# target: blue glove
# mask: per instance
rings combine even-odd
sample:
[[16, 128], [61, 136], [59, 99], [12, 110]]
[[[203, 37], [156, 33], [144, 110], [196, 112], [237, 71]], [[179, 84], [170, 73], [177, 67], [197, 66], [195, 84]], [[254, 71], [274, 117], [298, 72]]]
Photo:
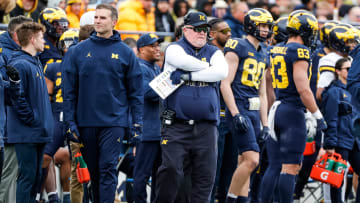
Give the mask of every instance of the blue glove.
[[325, 131], [327, 128], [327, 124], [325, 120], [323, 119], [325, 118], [319, 118], [321, 119], [317, 119], [317, 130], [321, 131]]
[[72, 121], [70, 121], [69, 123], [68, 121], [67, 127], [68, 125], [67, 135], [69, 136], [67, 136], [69, 140], [77, 143], [80, 143], [79, 139], [80, 135], [80, 134], [77, 127], [76, 123]]
[[248, 120], [247, 122], [246, 118], [239, 113], [237, 114], [233, 117], [233, 119], [234, 125], [236, 130], [240, 132], [247, 132], [247, 131], [249, 127]]
[[264, 142], [272, 135], [270, 135], [270, 131], [269, 127], [265, 126], [263, 126], [263, 129], [261, 133], [259, 142], [263, 143]]
[[[175, 85], [179, 84], [183, 78], [188, 78], [188, 80], [191, 80], [191, 74], [188, 72], [181, 70], [177, 69], [171, 73], [170, 78], [172, 80], [172, 84]], [[186, 75], [189, 77], [184, 77]]]

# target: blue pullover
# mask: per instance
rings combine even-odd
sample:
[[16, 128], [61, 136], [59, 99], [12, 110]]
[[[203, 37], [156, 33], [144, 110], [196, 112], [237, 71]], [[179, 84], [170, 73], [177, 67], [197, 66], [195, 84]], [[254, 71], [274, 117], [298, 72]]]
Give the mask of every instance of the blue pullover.
[[33, 56], [21, 50], [13, 53], [9, 65], [14, 66], [19, 72], [21, 81], [17, 99], [12, 99], [12, 106], [7, 106], [7, 123], [8, 143], [47, 143], [52, 141], [53, 129], [53, 117], [46, 84], [42, 69], [42, 67], [38, 57]]
[[143, 83], [142, 72], [138, 61], [135, 55], [131, 49], [121, 41], [120, 34], [114, 30], [114, 33], [109, 39], [96, 36], [96, 32], [91, 33], [90, 38], [70, 48], [63, 60], [62, 67], [64, 98], [64, 122], [74, 122], [80, 127], [128, 127], [129, 109], [130, 107], [134, 123], [142, 124], [144, 99], [143, 94]]

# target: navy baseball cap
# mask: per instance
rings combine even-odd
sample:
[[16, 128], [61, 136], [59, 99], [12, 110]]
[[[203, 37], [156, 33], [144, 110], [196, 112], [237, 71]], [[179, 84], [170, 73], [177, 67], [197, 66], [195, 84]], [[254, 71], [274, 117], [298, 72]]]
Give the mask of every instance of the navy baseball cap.
[[207, 21], [207, 15], [202, 12], [192, 12], [188, 14], [187, 14], [184, 19], [184, 25], [191, 25], [195, 27], [203, 25], [205, 25], [209, 26], [209, 25]]
[[140, 48], [145, 46], [150, 45], [156, 42], [162, 43], [160, 42], [164, 41], [157, 36], [157, 35], [151, 33], [149, 34], [145, 34], [140, 37], [137, 42], [137, 48]]

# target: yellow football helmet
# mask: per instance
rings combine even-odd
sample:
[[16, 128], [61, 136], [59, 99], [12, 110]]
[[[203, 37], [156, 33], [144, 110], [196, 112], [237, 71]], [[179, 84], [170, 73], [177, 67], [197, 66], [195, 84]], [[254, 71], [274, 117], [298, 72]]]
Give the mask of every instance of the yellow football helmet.
[[286, 28], [288, 21], [288, 17], [281, 17], [275, 21], [273, 28], [274, 39], [275, 39], [277, 43], [279, 43], [287, 40], [288, 34]]
[[58, 49], [62, 51], [69, 48], [72, 44], [78, 43], [79, 37], [79, 31], [76, 29], [70, 29], [68, 30], [62, 34], [59, 40], [58, 45]]
[[[253, 9], [252, 9], [245, 15], [244, 20], [244, 29], [248, 34], [253, 36], [257, 39], [262, 42], [271, 37], [272, 33], [271, 29], [272, 29], [273, 22], [273, 18], [271, 14], [271, 13], [264, 9], [260, 8], [255, 8]], [[260, 30], [258, 26], [261, 24], [266, 24], [270, 26], [270, 30], [267, 36], [263, 38], [260, 34]]]
[[39, 19], [39, 23], [43, 24], [46, 28], [46, 33], [52, 37], [59, 38], [68, 28], [68, 22], [66, 14], [61, 8], [46, 8], [42, 11], [41, 11]]
[[348, 44], [353, 42], [354, 46], [358, 43], [358, 33], [356, 29], [352, 26], [349, 24], [341, 23], [336, 25], [330, 30], [329, 37], [329, 41], [330, 47], [344, 54], [347, 54], [351, 51], [352, 47]]
[[295, 14], [291, 13], [288, 19], [287, 30], [290, 34], [295, 34], [301, 36], [305, 46], [307, 46], [311, 48], [315, 48], [316, 42], [317, 33], [319, 29], [318, 26], [318, 22], [315, 16], [312, 14], [308, 12], [301, 12], [293, 11], [298, 13]]
[[330, 21], [326, 22], [322, 28], [320, 30], [319, 36], [321, 41], [324, 46], [329, 47], [330, 47], [329, 42], [329, 35], [331, 28], [332, 28], [336, 25], [340, 23], [337, 21], [331, 20], [333, 21]]

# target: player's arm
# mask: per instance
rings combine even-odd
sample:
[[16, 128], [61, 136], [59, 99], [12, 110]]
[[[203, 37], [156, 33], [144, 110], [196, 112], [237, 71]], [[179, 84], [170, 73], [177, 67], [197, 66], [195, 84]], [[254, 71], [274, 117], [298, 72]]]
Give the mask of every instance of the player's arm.
[[233, 116], [234, 116], [239, 113], [239, 111], [236, 105], [232, 89], [231, 90], [231, 85], [235, 77], [236, 72], [238, 67], [239, 59], [235, 52], [227, 52], [225, 56], [225, 58], [227, 62], [229, 67], [229, 71], [228, 75], [225, 79], [221, 81], [220, 89], [225, 102], [228, 108], [232, 115]]
[[335, 79], [334, 73], [329, 71], [324, 71], [326, 72], [322, 72], [320, 75], [317, 87], [316, 96], [316, 100], [317, 98], [320, 102], [322, 98], [322, 96], [321, 95], [325, 88], [325, 87], [329, 86], [331, 82]]
[[296, 87], [297, 90], [303, 103], [308, 110], [312, 113], [314, 113], [318, 111], [319, 110], [316, 103], [310, 88], [309, 83], [307, 72], [308, 67], [309, 63], [308, 62], [304, 60], [300, 60], [293, 63], [293, 67], [294, 71], [293, 72], [293, 76]]
[[[263, 126], [268, 126], [268, 119], [267, 115], [268, 109], [267, 92], [267, 87], [266, 89], [267, 83], [266, 79], [264, 76], [260, 83], [259, 91], [260, 105], [260, 118]], [[267, 68], [265, 71], [265, 77], [269, 71]]]
[[52, 81], [46, 77], [45, 78], [45, 79], [48, 91], [50, 101], [51, 101], [53, 93], [54, 87], [54, 85], [53, 81]]
[[265, 72], [266, 86], [266, 91], [268, 106], [268, 110], [270, 110], [271, 106], [272, 106], [276, 99], [276, 97], [274, 89], [272, 85], [273, 80], [272, 77], [271, 72], [270, 70]]

